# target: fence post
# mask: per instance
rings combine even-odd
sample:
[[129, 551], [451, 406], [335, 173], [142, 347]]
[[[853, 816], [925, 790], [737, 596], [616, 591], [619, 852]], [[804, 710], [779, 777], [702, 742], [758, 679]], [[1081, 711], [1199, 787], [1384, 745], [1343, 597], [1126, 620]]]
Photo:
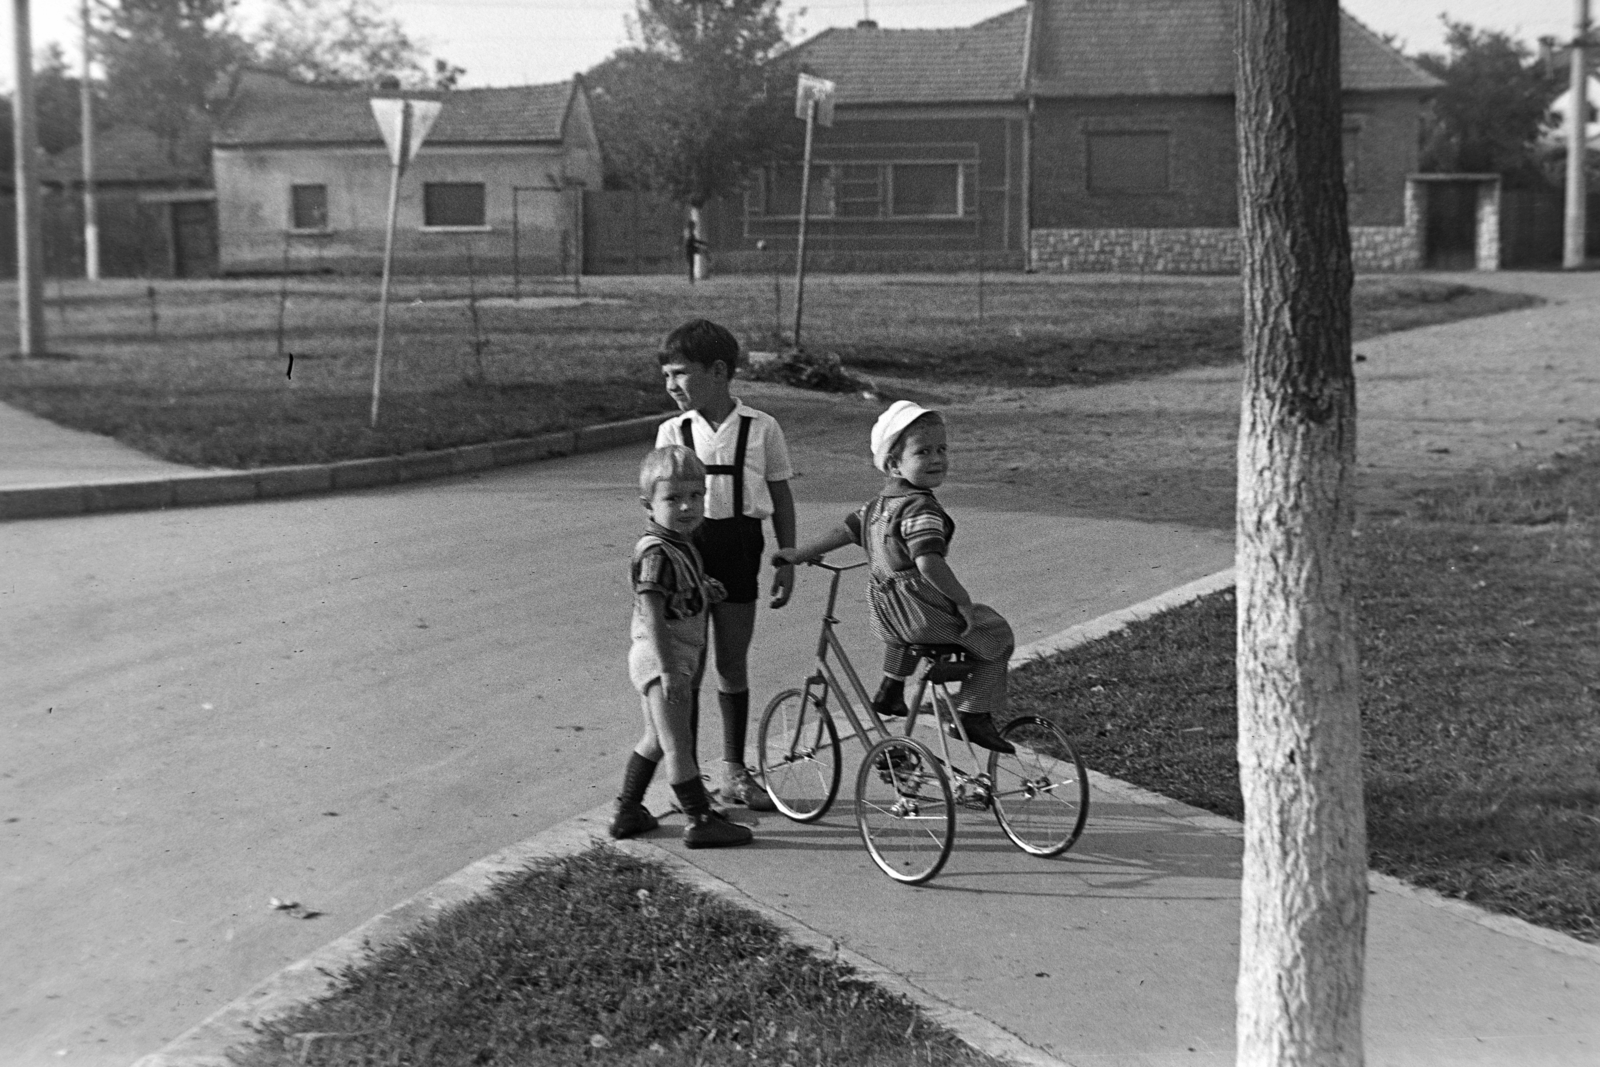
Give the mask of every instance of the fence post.
[[285, 326], [287, 295], [287, 284], [290, 261], [290, 236], [286, 231], [284, 237], [276, 330], [276, 355], [279, 362], [283, 361], [285, 354]]

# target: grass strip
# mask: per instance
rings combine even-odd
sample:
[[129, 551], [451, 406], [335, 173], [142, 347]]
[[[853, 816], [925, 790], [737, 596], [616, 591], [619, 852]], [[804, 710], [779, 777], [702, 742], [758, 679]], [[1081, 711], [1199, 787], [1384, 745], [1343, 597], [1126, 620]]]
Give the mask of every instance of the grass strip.
[[[237, 469], [393, 455], [522, 437], [669, 410], [653, 354], [661, 336], [692, 313], [724, 321], [753, 348], [772, 346], [770, 300], [761, 278], [734, 278], [696, 293], [692, 306], [670, 281], [595, 279], [595, 303], [537, 309], [487, 301], [476, 316], [423, 281], [404, 281], [391, 319], [379, 428], [369, 429], [375, 311], [369, 293], [345, 280], [299, 281], [286, 309], [275, 286], [246, 281], [170, 286], [158, 295], [159, 316], [151, 321], [143, 286], [76, 298], [53, 340], [70, 358], [0, 361], [0, 399], [72, 428], [103, 434], [170, 462]], [[962, 286], [877, 284], [838, 277], [820, 279], [811, 294], [808, 349], [843, 357], [846, 367], [938, 389], [1099, 384], [1240, 360], [1239, 291], [1232, 279], [1167, 279], [1123, 286], [1020, 278], [994, 287], [982, 322], [962, 305]], [[1356, 338], [1527, 306], [1536, 299], [1423, 279], [1375, 276], [1358, 279], [1353, 299]], [[277, 338], [279, 310], [285, 311], [285, 335]]]
[[[1593, 942], [1600, 942], [1600, 547], [1600, 448], [1504, 476], [1468, 479], [1419, 495], [1400, 517], [1363, 519], [1357, 536], [1365, 787], [1371, 864], [1384, 873]], [[1242, 818], [1236, 751], [1234, 595], [1228, 589], [1013, 674], [1016, 709], [1065, 718], [1091, 768], [1230, 818]]]
[[766, 920], [675, 879], [666, 868], [599, 845], [581, 854], [539, 862], [473, 901], [449, 910], [398, 944], [376, 951], [338, 975], [334, 993], [260, 1027], [260, 1040], [230, 1054], [239, 1067], [394, 1065], [643, 1065], [674, 1067], [764, 1064], [858, 1067], [999, 1067], [920, 1014], [916, 1006], [856, 976], [848, 966], [795, 946]]

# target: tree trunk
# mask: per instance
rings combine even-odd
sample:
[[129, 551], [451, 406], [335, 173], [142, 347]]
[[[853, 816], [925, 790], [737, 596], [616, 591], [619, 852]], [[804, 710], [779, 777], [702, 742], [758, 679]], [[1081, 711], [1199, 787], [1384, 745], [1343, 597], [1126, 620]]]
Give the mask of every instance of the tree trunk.
[[1335, 0], [1239, 0], [1237, 111], [1243, 263], [1245, 375], [1239, 450], [1237, 532], [1239, 757], [1245, 819], [1237, 1032], [1238, 1064], [1265, 1067], [1355, 1067], [1363, 1062], [1361, 1019], [1366, 911], [1366, 865], [1354, 600], [1350, 584], [1355, 407], [1350, 334], [1351, 267], [1342, 162], [1338, 8]]

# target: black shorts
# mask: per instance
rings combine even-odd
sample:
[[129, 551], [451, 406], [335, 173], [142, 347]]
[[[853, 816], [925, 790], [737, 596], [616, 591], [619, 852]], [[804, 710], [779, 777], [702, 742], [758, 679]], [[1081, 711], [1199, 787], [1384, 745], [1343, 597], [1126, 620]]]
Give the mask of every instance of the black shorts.
[[748, 516], [734, 518], [705, 520], [693, 535], [693, 542], [701, 554], [707, 575], [718, 580], [727, 590], [729, 603], [753, 603], [759, 598], [759, 576], [763, 561], [764, 545], [762, 521]]

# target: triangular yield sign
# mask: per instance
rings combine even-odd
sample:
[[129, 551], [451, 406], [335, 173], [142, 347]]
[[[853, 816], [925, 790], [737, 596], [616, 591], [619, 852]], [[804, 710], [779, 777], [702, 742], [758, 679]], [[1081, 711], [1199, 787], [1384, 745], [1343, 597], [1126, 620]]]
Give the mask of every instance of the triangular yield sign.
[[372, 98], [370, 104], [393, 165], [403, 169], [416, 155], [443, 107], [439, 101], [392, 98]]

